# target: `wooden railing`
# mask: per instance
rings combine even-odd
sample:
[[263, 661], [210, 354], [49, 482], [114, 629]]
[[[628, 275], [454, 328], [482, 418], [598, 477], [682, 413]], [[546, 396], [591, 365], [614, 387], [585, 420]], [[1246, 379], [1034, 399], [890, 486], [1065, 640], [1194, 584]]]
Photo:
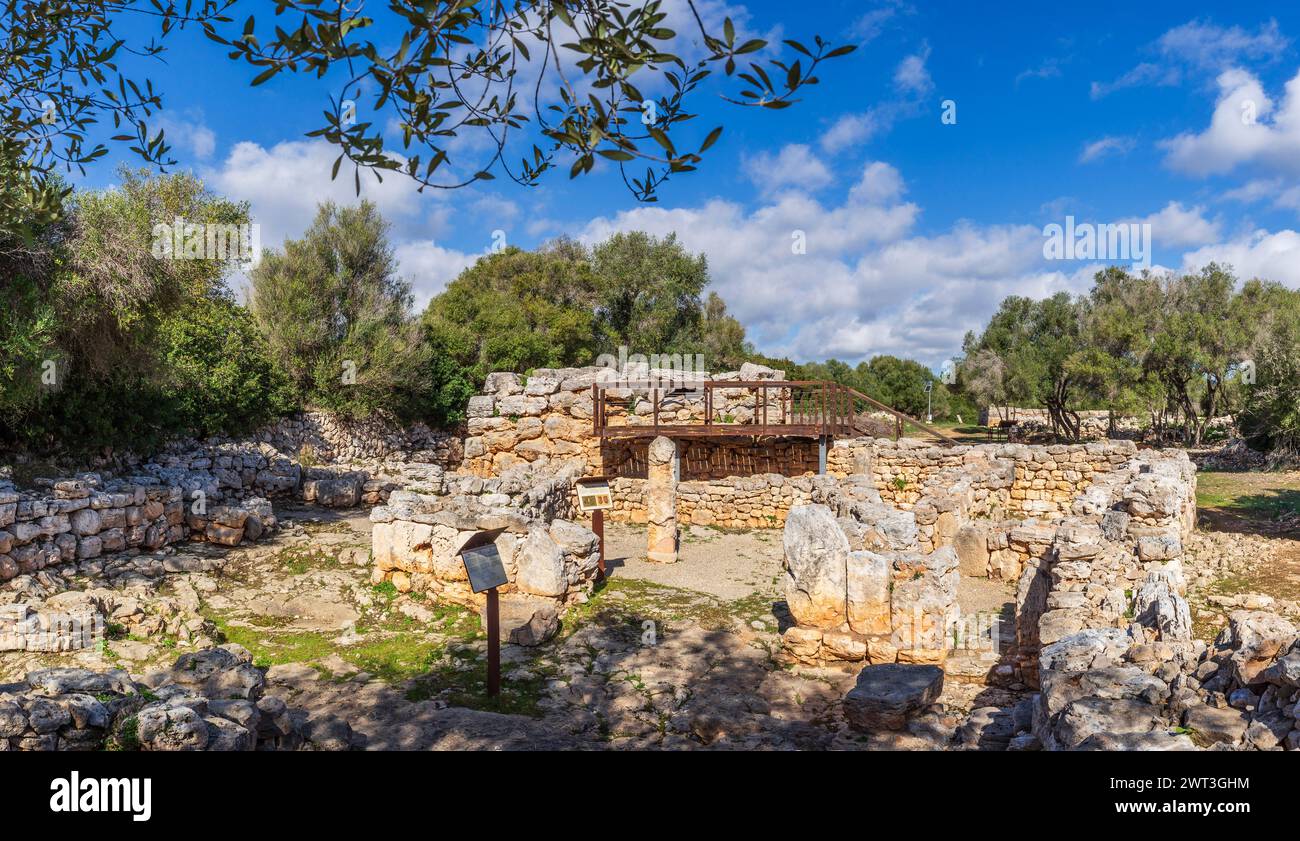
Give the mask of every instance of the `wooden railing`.
[[[864, 405], [891, 414], [896, 420], [896, 438], [907, 424], [918, 427], [948, 445], [957, 443], [931, 427], [849, 387], [829, 381], [722, 381], [693, 382], [674, 389], [652, 381], [613, 385], [593, 384], [593, 434], [606, 438], [668, 435], [672, 437], [719, 437], [731, 435], [757, 436], [850, 437], [863, 433], [856, 421]], [[718, 391], [748, 390], [752, 399], [728, 399]], [[678, 418], [679, 409], [688, 409], [689, 419]], [[741, 410], [751, 416], [737, 421], [736, 412]], [[649, 403], [646, 414], [636, 411], [642, 403]], [[665, 410], [665, 404], [674, 409], [670, 417]]]

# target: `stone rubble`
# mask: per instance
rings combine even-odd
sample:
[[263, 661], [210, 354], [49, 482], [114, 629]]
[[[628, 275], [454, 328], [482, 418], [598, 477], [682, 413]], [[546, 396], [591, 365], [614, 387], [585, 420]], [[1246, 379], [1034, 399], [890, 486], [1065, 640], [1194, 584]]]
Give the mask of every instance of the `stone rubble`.
[[266, 676], [252, 665], [250, 653], [235, 644], [183, 654], [170, 669], [151, 674], [136, 682], [124, 671], [95, 672], [74, 668], [51, 668], [30, 672], [20, 684], [0, 684], [0, 750], [35, 751], [99, 750], [107, 749], [153, 751], [342, 750], [351, 748], [347, 723], [317, 718], [304, 721], [276, 697], [265, 694]]

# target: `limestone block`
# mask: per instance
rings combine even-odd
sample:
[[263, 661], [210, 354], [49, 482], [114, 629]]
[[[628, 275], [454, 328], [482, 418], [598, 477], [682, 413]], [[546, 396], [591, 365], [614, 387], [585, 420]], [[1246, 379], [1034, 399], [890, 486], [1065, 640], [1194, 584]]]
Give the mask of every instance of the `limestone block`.
[[990, 572], [991, 555], [988, 548], [988, 539], [985, 529], [979, 526], [969, 525], [960, 528], [952, 541], [958, 556], [960, 573], [964, 576], [975, 577], [987, 577]]
[[942, 691], [944, 674], [942, 669], [931, 665], [882, 664], [866, 666], [859, 674], [854, 688], [847, 693], [843, 701], [843, 709], [850, 728], [860, 732], [894, 731], [904, 729], [909, 717], [936, 702]]
[[517, 568], [515, 584], [523, 592], [541, 596], [556, 597], [563, 596], [567, 589], [563, 552], [558, 544], [552, 539], [543, 525], [534, 524], [520, 545], [516, 556]]
[[892, 566], [890, 560], [881, 555], [866, 550], [849, 552], [846, 571], [847, 581], [847, 618], [851, 629], [856, 633], [870, 635], [889, 634], [891, 630], [890, 586], [892, 578]]
[[847, 620], [847, 606], [849, 542], [829, 508], [822, 504], [793, 507], [786, 519], [783, 535], [786, 598], [791, 613], [800, 625], [817, 628], [835, 628]]
[[648, 480], [646, 484], [647, 542], [647, 559], [653, 562], [674, 563], [677, 559], [679, 537], [677, 525], [677, 485], [680, 473], [680, 464], [677, 444], [670, 439], [660, 436], [648, 446]]

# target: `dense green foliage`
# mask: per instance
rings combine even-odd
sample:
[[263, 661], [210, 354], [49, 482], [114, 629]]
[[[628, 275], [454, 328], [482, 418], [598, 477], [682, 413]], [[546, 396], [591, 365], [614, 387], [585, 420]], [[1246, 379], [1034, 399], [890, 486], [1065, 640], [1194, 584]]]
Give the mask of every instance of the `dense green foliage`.
[[268, 252], [251, 273], [252, 292], [250, 308], [277, 367], [286, 374], [298, 402], [329, 409], [351, 417], [383, 411], [405, 420], [423, 416], [430, 390], [424, 376], [430, 364], [429, 351], [410, 315], [410, 286], [398, 277], [387, 235], [388, 226], [372, 203], [364, 202], [352, 209], [325, 203], [301, 239], [284, 243], [284, 252]]
[[[935, 420], [961, 419], [969, 423], [975, 422], [978, 411], [962, 393], [950, 389], [928, 368], [919, 362], [890, 355], [880, 355], [854, 366], [833, 358], [824, 362], [796, 363], [790, 360], [754, 355], [750, 360], [786, 371], [788, 379], [805, 380], [828, 380], [848, 386], [913, 417], [924, 420], [928, 409]], [[926, 388], [927, 382], [933, 391], [927, 396]]]
[[224, 277], [233, 265], [233, 259], [170, 259], [154, 252], [156, 221], [238, 225], [247, 221], [247, 209], [208, 193], [199, 181], [187, 175], [151, 176], [124, 170], [117, 189], [73, 195], [55, 223], [33, 223], [31, 239], [8, 239], [0, 249], [0, 272], [12, 279], [0, 291], [0, 440], [39, 450], [63, 446], [87, 451], [104, 446], [151, 447], [172, 436], [193, 432], [237, 431], [280, 412], [274, 375], [247, 327], [247, 320], [225, 296]]
[[[967, 335], [960, 385], [975, 401], [991, 406], [1040, 406], [1048, 410], [1058, 433], [1070, 439], [1079, 436], [1079, 409], [1101, 408], [1119, 414], [1142, 414], [1157, 439], [1176, 437], [1191, 446], [1201, 443], [1214, 417], [1233, 413], [1249, 419], [1252, 440], [1263, 446], [1295, 441], [1296, 391], [1293, 378], [1300, 293], [1274, 283], [1252, 280], [1240, 286], [1231, 272], [1212, 264], [1199, 272], [1180, 275], [1133, 275], [1113, 267], [1098, 273], [1089, 295], [1075, 299], [1063, 293], [1042, 301], [1014, 297], [1006, 299], [982, 333]], [[1254, 384], [1246, 363], [1255, 363]]]
[[285, 377], [271, 362], [265, 344], [249, 311], [221, 294], [196, 298], [163, 320], [158, 328], [159, 350], [169, 372], [164, 390], [164, 402], [175, 414], [175, 427], [197, 436], [250, 429], [291, 410], [294, 406]]
[[535, 251], [508, 248], [480, 259], [431, 301], [422, 317], [429, 339], [451, 354], [470, 382], [478, 383], [490, 371], [589, 365], [602, 353], [616, 354], [623, 345], [629, 354], [701, 354], [706, 368], [721, 370], [737, 368], [749, 352], [741, 325], [727, 313], [724, 301], [714, 293], [703, 294], [710, 279], [704, 257], [688, 254], [672, 235], [662, 240], [640, 232], [615, 235], [591, 249], [570, 240], [559, 240]]

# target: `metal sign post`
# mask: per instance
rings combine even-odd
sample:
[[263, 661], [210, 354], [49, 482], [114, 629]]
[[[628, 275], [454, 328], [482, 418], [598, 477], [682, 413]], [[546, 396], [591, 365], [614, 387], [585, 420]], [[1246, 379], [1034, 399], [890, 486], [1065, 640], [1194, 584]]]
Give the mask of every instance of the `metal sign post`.
[[500, 693], [500, 632], [498, 587], [508, 583], [508, 577], [494, 541], [505, 529], [494, 529], [473, 534], [462, 546], [459, 553], [474, 593], [486, 592], [486, 629], [488, 638], [487, 659], [487, 695], [495, 698]]
[[577, 494], [580, 511], [590, 512], [592, 517], [592, 531], [598, 536], [599, 550], [597, 581], [602, 581], [606, 574], [605, 542], [604, 535], [604, 510], [612, 507], [612, 493], [607, 477], [596, 476], [577, 480]]

